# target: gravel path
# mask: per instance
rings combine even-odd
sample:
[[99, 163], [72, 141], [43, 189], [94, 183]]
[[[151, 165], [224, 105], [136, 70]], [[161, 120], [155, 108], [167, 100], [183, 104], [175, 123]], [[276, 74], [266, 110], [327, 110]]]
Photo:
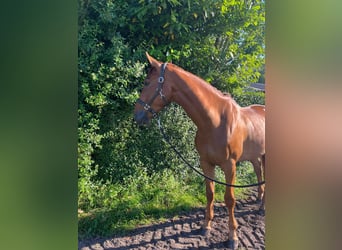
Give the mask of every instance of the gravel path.
[[[177, 218], [173, 218], [161, 223], [140, 227], [131, 232], [125, 236], [114, 236], [104, 239], [98, 239], [86, 240], [79, 242], [79, 250], [85, 250], [134, 249], [138, 250], [167, 249], [227, 249], [228, 231], [228, 217], [227, 210], [224, 203], [216, 203], [214, 208], [215, 216], [212, 225], [212, 230], [205, 233], [201, 228], [201, 224], [204, 219], [204, 208], [195, 209], [185, 214], [181, 214]], [[238, 224], [239, 249], [265, 249], [265, 220], [264, 213], [258, 210], [259, 206], [256, 200], [257, 195], [257, 191], [252, 189], [249, 197], [243, 200], [237, 200], [235, 214]]]

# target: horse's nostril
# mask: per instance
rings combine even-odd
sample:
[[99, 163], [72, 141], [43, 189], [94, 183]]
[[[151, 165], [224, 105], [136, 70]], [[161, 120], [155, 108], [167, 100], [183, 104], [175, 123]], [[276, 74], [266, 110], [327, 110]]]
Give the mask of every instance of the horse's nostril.
[[143, 118], [144, 115], [143, 112], [140, 111], [134, 115], [134, 117], [135, 121], [139, 123]]
[[149, 120], [146, 112], [142, 111], [140, 111], [138, 112], [134, 115], [135, 122], [136, 121], [139, 125], [148, 124]]

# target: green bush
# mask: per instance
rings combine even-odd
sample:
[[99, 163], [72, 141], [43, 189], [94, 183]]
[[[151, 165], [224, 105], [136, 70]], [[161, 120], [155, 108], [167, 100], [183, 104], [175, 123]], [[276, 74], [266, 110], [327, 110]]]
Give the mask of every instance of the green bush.
[[254, 92], [240, 91], [236, 91], [233, 95], [233, 97], [239, 105], [243, 107], [246, 106], [254, 104], [258, 104], [265, 105], [265, 93], [261, 92]]

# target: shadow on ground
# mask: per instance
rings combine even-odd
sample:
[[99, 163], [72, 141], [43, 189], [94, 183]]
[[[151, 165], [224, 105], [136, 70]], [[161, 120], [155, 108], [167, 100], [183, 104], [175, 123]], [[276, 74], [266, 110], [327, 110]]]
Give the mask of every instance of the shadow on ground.
[[[204, 208], [197, 209], [181, 214], [175, 218], [171, 218], [164, 222], [159, 223], [137, 228], [125, 235], [119, 235], [110, 237], [85, 240], [79, 241], [79, 249], [84, 250], [97, 249], [95, 250], [108, 249], [116, 250], [121, 249], [138, 249], [142, 250], [147, 249], [227, 249], [228, 229], [228, 217], [227, 210], [223, 203], [215, 203], [215, 217], [213, 223], [213, 229], [207, 232], [201, 230], [201, 225], [204, 218]], [[259, 205], [256, 200], [257, 194], [256, 190], [252, 190], [247, 199], [237, 200], [235, 215], [239, 225], [238, 229], [239, 245], [239, 249], [265, 249], [264, 241], [265, 235], [265, 226], [264, 213], [258, 210]]]

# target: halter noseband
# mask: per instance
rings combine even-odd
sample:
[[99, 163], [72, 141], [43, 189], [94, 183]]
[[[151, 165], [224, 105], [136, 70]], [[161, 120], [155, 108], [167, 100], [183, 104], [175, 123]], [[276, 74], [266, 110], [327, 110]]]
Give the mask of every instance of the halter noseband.
[[164, 82], [164, 76], [167, 63], [163, 63], [161, 67], [160, 77], [158, 79], [158, 87], [157, 87], [155, 92], [150, 101], [146, 103], [142, 100], [139, 98], [137, 101], [138, 104], [142, 105], [145, 111], [145, 112], [149, 112], [151, 113], [153, 117], [157, 117], [157, 112], [154, 110], [153, 110], [151, 106], [157, 96], [160, 95], [161, 99], [166, 103], [164, 104], [168, 104], [168, 102], [166, 100], [165, 96], [162, 91]]

